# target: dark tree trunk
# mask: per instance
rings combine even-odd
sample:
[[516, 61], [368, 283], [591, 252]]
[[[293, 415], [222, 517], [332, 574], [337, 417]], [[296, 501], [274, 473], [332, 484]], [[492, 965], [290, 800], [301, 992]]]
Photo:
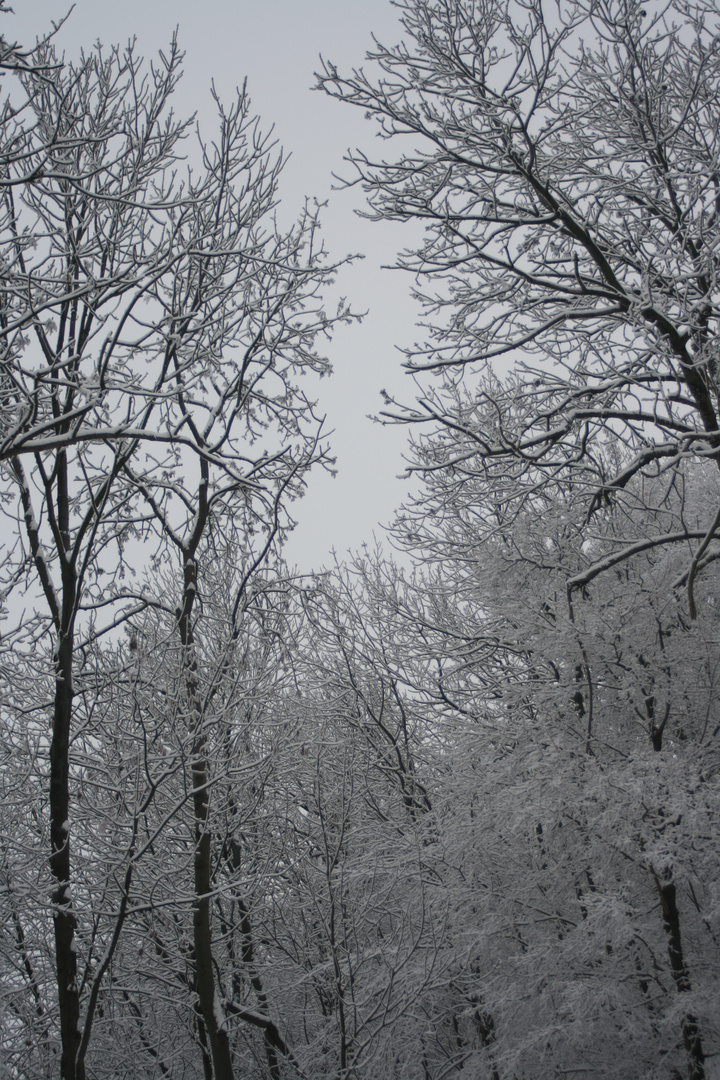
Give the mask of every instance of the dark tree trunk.
[[[62, 1050], [61, 1069], [63, 1080], [78, 1080], [77, 1061], [81, 1040], [79, 991], [75, 934], [77, 923], [72, 903], [71, 890], [69, 764], [73, 698], [74, 631], [76, 606], [78, 598], [78, 576], [72, 557], [69, 530], [70, 498], [66, 454], [59, 452], [55, 470], [56, 518], [53, 529], [60, 562], [62, 600], [57, 631], [55, 661], [55, 694], [52, 738], [50, 752], [50, 809], [51, 847], [50, 866], [55, 885], [52, 895]], [[53, 506], [48, 490], [48, 508]]]
[[[240, 926], [242, 937], [242, 954], [243, 962], [247, 967], [252, 985], [263, 1013], [270, 1019], [269, 1007], [262, 981], [254, 963], [254, 952], [252, 930], [249, 912], [243, 900], [238, 898], [237, 903], [241, 918]], [[268, 1026], [263, 1029], [267, 1063], [271, 1080], [280, 1080], [280, 1071], [275, 1046], [274, 1033], [272, 1027]], [[238, 845], [234, 844], [233, 859], [238, 870], [240, 866], [239, 851]]]
[[192, 611], [197, 590], [197, 568], [193, 556], [186, 549], [184, 561], [184, 588], [183, 605], [178, 622], [182, 646], [188, 709], [188, 724], [193, 740], [191, 765], [195, 827], [193, 930], [197, 993], [213, 1062], [214, 1080], [234, 1080], [229, 1037], [223, 1022], [223, 1010], [216, 987], [211, 926], [212, 848], [209, 828], [209, 770], [206, 753], [206, 738], [203, 728], [203, 714], [192, 628]]
[[[653, 875], [659, 895], [664, 928], [668, 939], [668, 952], [673, 979], [679, 993], [690, 992], [691, 986], [688, 972], [684, 962], [681, 938], [679, 913], [676, 900], [676, 888], [670, 871], [667, 867], [663, 872], [661, 879], [653, 870]], [[698, 1021], [693, 1014], [687, 1012], [682, 1023], [682, 1033], [683, 1043], [688, 1055], [688, 1080], [705, 1080], [704, 1058]]]
[[62, 1047], [61, 1072], [63, 1080], [76, 1080], [76, 1061], [81, 1039], [76, 947], [75, 938], [76, 922], [70, 893], [69, 790], [69, 752], [73, 694], [72, 673], [73, 656], [72, 629], [68, 627], [59, 636], [55, 660], [56, 675], [53, 729], [50, 753], [50, 808], [51, 842], [50, 867], [54, 883], [52, 895], [59, 1009]]
[[[195, 902], [193, 915], [194, 945], [198, 997], [211, 1051], [215, 1080], [234, 1080], [228, 1033], [222, 1025], [222, 1017], [216, 988], [213, 961], [210, 908], [211, 866], [211, 839], [206, 827], [207, 818], [198, 818], [198, 799], [197, 794], [194, 798], [196, 809]], [[193, 766], [193, 780], [197, 780], [196, 770]]]

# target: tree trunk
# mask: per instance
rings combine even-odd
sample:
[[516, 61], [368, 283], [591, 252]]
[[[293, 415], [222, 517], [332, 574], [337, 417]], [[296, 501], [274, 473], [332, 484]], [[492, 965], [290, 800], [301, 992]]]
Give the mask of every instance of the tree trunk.
[[[676, 888], [672, 878], [670, 868], [663, 870], [662, 881], [653, 869], [653, 875], [659, 895], [664, 926], [668, 939], [668, 951], [672, 975], [678, 992], [683, 993], [690, 992], [691, 986], [687, 969], [684, 963], [680, 930], [679, 912], [676, 901]], [[688, 1012], [683, 1019], [682, 1028], [683, 1043], [688, 1055], [688, 1080], [705, 1080], [704, 1055], [697, 1018]]]
[[[216, 991], [213, 963], [210, 910], [211, 860], [211, 839], [204, 820], [198, 816], [198, 796], [196, 791], [194, 798], [196, 817], [196, 845], [194, 865], [195, 873], [195, 901], [193, 917], [194, 949], [198, 995], [203, 1018], [210, 1045], [215, 1080], [233, 1080], [233, 1071], [228, 1034], [223, 1025], [223, 1010]], [[193, 780], [197, 787], [196, 762], [193, 766]]]
[[[254, 964], [254, 954], [252, 932], [252, 927], [248, 910], [242, 898], [238, 898], [237, 903], [241, 918], [240, 926], [242, 937], [242, 959], [248, 970], [251, 984], [255, 992], [261, 1010], [267, 1016], [269, 1024], [263, 1031], [268, 1069], [271, 1080], [280, 1080], [280, 1071], [275, 1046], [275, 1038], [274, 1025], [270, 1026], [270, 1014], [268, 1002], [260, 976]], [[236, 866], [239, 871], [239, 858]]]
[[50, 810], [51, 844], [50, 867], [54, 882], [52, 896], [60, 1025], [62, 1046], [61, 1069], [62, 1080], [76, 1080], [76, 1063], [81, 1037], [79, 1019], [79, 996], [75, 934], [76, 922], [70, 893], [69, 752], [73, 692], [72, 677], [73, 654], [72, 629], [68, 627], [59, 633], [55, 661], [56, 677], [52, 740], [50, 751]]
[[197, 588], [197, 570], [194, 558], [186, 550], [184, 562], [184, 589], [183, 606], [178, 622], [183, 651], [183, 660], [188, 707], [188, 722], [193, 741], [191, 765], [195, 827], [193, 931], [197, 989], [201, 1012], [210, 1046], [215, 1080], [234, 1080], [229, 1037], [224, 1025], [224, 1011], [216, 989], [211, 926], [211, 883], [212, 879], [211, 836], [208, 828], [209, 814], [209, 770], [206, 755], [206, 739], [203, 729], [203, 714], [192, 631], [191, 616]]

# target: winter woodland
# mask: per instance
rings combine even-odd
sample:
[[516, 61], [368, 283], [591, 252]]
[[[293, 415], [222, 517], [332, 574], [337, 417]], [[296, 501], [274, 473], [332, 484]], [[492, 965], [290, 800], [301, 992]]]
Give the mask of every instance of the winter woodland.
[[385, 396], [381, 420], [406, 426], [417, 492], [399, 509], [386, 545], [305, 577], [283, 562], [283, 545], [310, 471], [333, 466], [311, 390], [335, 326], [355, 319], [351, 303], [326, 311], [328, 288], [343, 275], [342, 255], [324, 249], [312, 203], [283, 231], [274, 215], [283, 161], [245, 95], [217, 104], [216, 130], [203, 135], [171, 109], [182, 58], [176, 41], [150, 63], [130, 48], [90, 49], [75, 63], [57, 54], [52, 35], [34, 45], [0, 38], [0, 456], [2, 480], [0, 694], [0, 1076], [5, 1080], [707, 1080], [720, 1073], [720, 10], [714, 0], [398, 0], [403, 40], [376, 46], [350, 73], [325, 62], [316, 79], [341, 108], [359, 107], [380, 137], [375, 158], [356, 153], [348, 181], [363, 188], [369, 219], [417, 222], [422, 241], [397, 255], [424, 313], [405, 401]]

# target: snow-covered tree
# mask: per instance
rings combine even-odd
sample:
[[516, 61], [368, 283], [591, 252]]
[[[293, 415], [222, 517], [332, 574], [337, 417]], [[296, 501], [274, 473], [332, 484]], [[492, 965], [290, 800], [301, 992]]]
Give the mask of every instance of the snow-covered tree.
[[[226, 517], [242, 526], [243, 575], [249, 580], [287, 524], [287, 502], [302, 492], [306, 470], [326, 456], [312, 402], [295, 382], [302, 373], [324, 374], [328, 366], [314, 345], [333, 326], [320, 307], [318, 292], [332, 272], [316, 239], [316, 211], [305, 208], [296, 225], [281, 233], [274, 216], [282, 158], [259, 128], [244, 90], [227, 110], [219, 103], [216, 141], [191, 140], [191, 123], [178, 121], [169, 107], [182, 60], [176, 41], [149, 68], [129, 49], [94, 49], [75, 64], [62, 64], [49, 42], [36, 48], [31, 63], [15, 64], [19, 81], [2, 111], [0, 249], [2, 361], [0, 423], [4, 515], [3, 595], [8, 611], [2, 649], [14, 648], [18, 664], [6, 673], [34, 689], [29, 699], [11, 687], [5, 702], [17, 749], [32, 742], [32, 789], [49, 796], [49, 816], [22, 845], [22, 862], [33, 861], [39, 889], [46, 888], [41, 866], [48, 858], [53, 889], [43, 917], [53, 922], [57, 1002], [45, 995], [21, 1015], [43, 1016], [50, 1041], [60, 1038], [63, 1080], [82, 1077], [101, 984], [114, 958], [131, 901], [139, 807], [155, 790], [146, 775], [127, 811], [116, 861], [94, 861], [83, 778], [94, 754], [102, 759], [94, 685], [103, 683], [94, 668], [97, 643], [152, 605], [167, 606], [137, 572], [142, 565], [160, 575], [179, 565], [181, 582], [172, 599], [188, 677], [184, 723], [191, 732], [194, 722], [192, 626], [197, 595], [197, 554], [210, 522]], [[203, 736], [197, 735], [190, 759], [200, 834], [205, 785], [200, 778]], [[29, 963], [10, 961], [32, 998], [41, 991], [19, 937], [16, 946]], [[9, 832], [6, 862], [13, 881], [15, 836]], [[216, 1020], [207, 994], [200, 994], [206, 1026]], [[94, 907], [108, 887], [114, 902]], [[79, 864], [96, 877], [80, 883]], [[21, 734], [27, 716], [35, 733]]]
[[716, 1052], [718, 983], [717, 856], [712, 843], [718, 810], [717, 572], [711, 563], [697, 583], [697, 619], [689, 619], [686, 603], [687, 554], [677, 545], [647, 545], [648, 535], [705, 513], [716, 492], [715, 468], [707, 461], [681, 478], [632, 479], [626, 493], [635, 511], [616, 507], [588, 531], [582, 497], [557, 483], [503, 518], [481, 466], [460, 481], [451, 470], [430, 473], [418, 501], [401, 515], [395, 532], [424, 568], [402, 593], [406, 621], [418, 625], [414, 654], [426, 657], [425, 699], [435, 712], [437, 731], [446, 731], [448, 766], [443, 785], [442, 827], [456, 837], [464, 884], [458, 891], [461, 929], [474, 938], [474, 974], [466, 978], [492, 1016], [498, 1075], [551, 1076], [564, 1068], [611, 1076], [704, 1076], [704, 1058]]
[[404, 597], [419, 626], [415, 649], [427, 662], [426, 698], [440, 721], [456, 716], [448, 744], [458, 778], [457, 835], [467, 838], [466, 865], [484, 861], [460, 925], [479, 919], [476, 985], [493, 1020], [496, 1068], [527, 1077], [563, 1074], [705, 1076], [705, 1054], [715, 1053], [717, 1000], [716, 858], [710, 841], [717, 811], [715, 605], [718, 511], [718, 208], [720, 28], [715, 4], [565, 3], [550, 10], [536, 1], [401, 0], [402, 44], [374, 46], [366, 67], [347, 76], [326, 62], [319, 82], [332, 96], [361, 108], [378, 125], [383, 154], [351, 154], [354, 178], [368, 193], [370, 217], [423, 223], [425, 240], [399, 257], [425, 307], [427, 340], [406, 355], [422, 393], [413, 407], [386, 401], [386, 418], [421, 426], [410, 465], [425, 483], [397, 530], [426, 571]]
[[[481, 460], [498, 499], [516, 506], [560, 471], [584, 490], [590, 513], [619, 497], [633, 476], [655, 470], [681, 470], [686, 459], [717, 458], [720, 426], [716, 369], [720, 312], [717, 286], [720, 63], [718, 10], [714, 3], [651, 5], [630, 0], [570, 1], [549, 10], [537, 0], [401, 0], [404, 41], [395, 47], [376, 44], [367, 67], [347, 77], [327, 62], [319, 79], [327, 93], [364, 111], [378, 125], [384, 156], [350, 155], [355, 177], [369, 195], [369, 217], [423, 223], [424, 242], [402, 254], [398, 263], [415, 275], [415, 290], [426, 311], [427, 343], [408, 353], [407, 367], [422, 377], [423, 394], [413, 408], [386, 407], [388, 415], [450, 433], [450, 440], [431, 439], [414, 469], [460, 468], [469, 457]], [[712, 509], [696, 529], [702, 539], [714, 535], [716, 516]]]

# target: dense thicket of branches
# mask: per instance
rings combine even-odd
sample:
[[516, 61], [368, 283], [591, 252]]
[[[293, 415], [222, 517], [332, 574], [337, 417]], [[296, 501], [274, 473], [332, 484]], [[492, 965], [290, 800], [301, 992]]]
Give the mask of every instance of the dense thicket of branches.
[[355, 159], [375, 215], [425, 221], [426, 243], [402, 257], [426, 301], [430, 341], [407, 358], [425, 389], [416, 407], [387, 412], [425, 425], [410, 454], [423, 488], [398, 514], [391, 533], [405, 569], [375, 550], [304, 580], [289, 574], [279, 549], [309, 468], [327, 459], [313, 405], [296, 380], [328, 368], [315, 344], [332, 326], [318, 299], [330, 274], [308, 210], [283, 234], [272, 219], [281, 164], [241, 97], [220, 113], [217, 140], [194, 144], [168, 107], [181, 59], [175, 45], [148, 71], [131, 51], [94, 52], [69, 66], [46, 43], [29, 52], [2, 42], [0, 67], [17, 78], [0, 127], [0, 443], [5, 531], [0, 689], [0, 1049], [7, 1078], [251, 1080], [554, 1080], [561, 1076], [623, 1080], [709, 1080], [720, 1054], [720, 782], [717, 318], [718, 314], [720, 29], [714, 6], [561, 3], [403, 0], [404, 44], [373, 50], [374, 75], [324, 69], [324, 88], [378, 118], [396, 160]]
[[[408, 354], [407, 365], [424, 390], [413, 408], [387, 402], [386, 417], [425, 426], [409, 466], [425, 478], [420, 495], [398, 518], [397, 538], [426, 569], [416, 586], [416, 617], [433, 680], [423, 684], [444, 717], [453, 708], [463, 720], [451, 742], [480, 773], [468, 789], [468, 803], [480, 817], [486, 864], [500, 867], [493, 892], [503, 900], [482, 902], [484, 993], [491, 984], [498, 1075], [704, 1075], [708, 1041], [718, 1039], [707, 1001], [716, 1000], [715, 857], [706, 845], [715, 828], [718, 725], [712, 701], [717, 647], [715, 579], [709, 576], [700, 599], [697, 582], [718, 557], [718, 393], [720, 186], [720, 25], [715, 4], [563, 3], [406, 0], [398, 4], [406, 36], [400, 46], [375, 45], [371, 68], [344, 76], [328, 63], [319, 77], [325, 91], [374, 118], [384, 143], [384, 156], [350, 155], [358, 181], [368, 193], [371, 217], [424, 223], [425, 242], [401, 255], [399, 265], [412, 272], [427, 316], [428, 342]], [[515, 819], [527, 844], [535, 829], [535, 862], [512, 856]], [[643, 921], [655, 898], [655, 930]]]

